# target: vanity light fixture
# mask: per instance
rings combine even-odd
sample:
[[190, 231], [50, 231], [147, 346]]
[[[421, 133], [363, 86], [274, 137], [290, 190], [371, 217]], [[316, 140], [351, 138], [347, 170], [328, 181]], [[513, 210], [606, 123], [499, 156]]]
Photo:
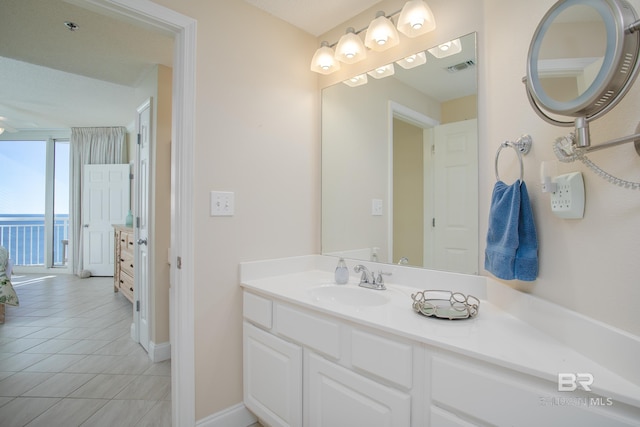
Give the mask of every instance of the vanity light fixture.
[[4, 133], [5, 129], [1, 127], [0, 128], [0, 135]]
[[[384, 11], [378, 11], [374, 20], [366, 27], [357, 31], [351, 27], [347, 28], [346, 32], [337, 43], [330, 44], [324, 41], [314, 55], [311, 64], [311, 70], [323, 74], [329, 74], [340, 69], [338, 61], [348, 64], [359, 62], [366, 57], [367, 48], [374, 51], [384, 51], [399, 44], [400, 40], [399, 31], [408, 37], [416, 37], [436, 29], [435, 19], [428, 5], [422, 0], [409, 0], [401, 9], [387, 16]], [[329, 60], [328, 56], [331, 51], [335, 61]], [[397, 25], [391, 20], [398, 14]], [[359, 33], [365, 32], [364, 43]], [[460, 43], [458, 39], [458, 48], [461, 49]]]
[[340, 69], [340, 64], [335, 58], [335, 54], [333, 49], [329, 45], [327, 41], [323, 41], [320, 48], [316, 51], [312, 59], [310, 67], [311, 71], [317, 72], [321, 74], [329, 74]]
[[341, 62], [350, 64], [358, 62], [362, 60], [366, 57], [366, 49], [362, 40], [356, 33], [354, 27], [349, 27], [344, 35], [340, 39], [336, 45], [335, 58]]
[[436, 27], [434, 16], [428, 5], [423, 0], [410, 0], [403, 7], [398, 19], [397, 26], [398, 30], [409, 37], [416, 37], [431, 31], [435, 29]]
[[368, 72], [367, 74], [376, 79], [381, 79], [385, 77], [393, 75], [395, 72], [394, 66], [392, 63], [377, 68], [373, 70]]
[[351, 87], [355, 87], [363, 85], [367, 83], [368, 81], [367, 74], [365, 73], [353, 77], [342, 82], [345, 84]]
[[405, 69], [410, 69], [426, 63], [426, 52], [422, 51], [395, 62], [399, 65]]
[[446, 42], [428, 50], [428, 52], [437, 58], [441, 59], [461, 52], [462, 48], [460, 38]]
[[366, 33], [364, 42], [365, 46], [375, 51], [384, 51], [399, 44], [399, 35], [392, 21], [387, 17], [383, 11], [379, 11], [376, 13], [376, 17], [370, 24]]

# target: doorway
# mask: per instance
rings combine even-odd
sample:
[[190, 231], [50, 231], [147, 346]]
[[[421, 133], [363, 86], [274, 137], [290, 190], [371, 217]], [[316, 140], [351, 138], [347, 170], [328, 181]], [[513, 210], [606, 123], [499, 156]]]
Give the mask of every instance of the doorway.
[[123, 0], [90, 0], [98, 12], [132, 20], [142, 26], [151, 26], [174, 35], [173, 96], [171, 163], [172, 184], [171, 193], [172, 203], [171, 222], [170, 281], [171, 285], [170, 296], [171, 373], [172, 381], [171, 393], [173, 425], [195, 425], [194, 318], [193, 314], [194, 300], [193, 242], [194, 234], [191, 223], [193, 199], [193, 177], [195, 118], [196, 21], [150, 1], [142, 0], [133, 3]]

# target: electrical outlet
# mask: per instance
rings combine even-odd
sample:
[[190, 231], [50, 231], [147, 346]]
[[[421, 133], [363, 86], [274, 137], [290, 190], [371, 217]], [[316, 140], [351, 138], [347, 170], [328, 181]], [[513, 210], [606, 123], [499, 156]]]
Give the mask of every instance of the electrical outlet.
[[552, 211], [557, 217], [568, 219], [581, 219], [584, 215], [585, 194], [583, 178], [581, 172], [576, 172], [555, 177], [553, 181], [556, 185], [556, 191], [552, 192], [550, 198]]
[[235, 207], [234, 194], [233, 192], [229, 192], [211, 191], [210, 196], [210, 216], [233, 216]]

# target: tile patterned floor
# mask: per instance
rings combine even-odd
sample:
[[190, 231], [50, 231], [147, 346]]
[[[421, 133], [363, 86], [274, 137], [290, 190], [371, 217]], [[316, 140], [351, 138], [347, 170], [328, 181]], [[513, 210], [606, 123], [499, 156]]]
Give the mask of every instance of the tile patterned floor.
[[113, 278], [98, 278], [80, 279], [75, 276], [14, 275], [13, 282], [20, 301], [20, 307], [6, 306], [6, 323], [0, 326], [0, 425], [4, 427], [38, 426], [57, 427], [83, 426], [87, 427], [114, 426], [158, 427], [171, 426], [170, 361], [152, 363], [144, 349], [130, 338], [132, 311], [131, 303], [119, 293], [113, 294]]

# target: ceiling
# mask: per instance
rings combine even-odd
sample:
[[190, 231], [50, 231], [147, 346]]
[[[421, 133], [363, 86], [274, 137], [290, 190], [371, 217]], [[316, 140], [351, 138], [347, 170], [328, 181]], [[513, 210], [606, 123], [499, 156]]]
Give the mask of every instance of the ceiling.
[[380, 0], [244, 0], [248, 3], [273, 15], [317, 37], [327, 32], [351, 17], [355, 16], [367, 9], [380, 2]]
[[[106, 16], [80, 6], [82, 0], [3, 0], [0, 15], [0, 122], [0, 126], [9, 131], [44, 129], [67, 129], [74, 126], [104, 126], [127, 124], [133, 121], [130, 113], [121, 107], [134, 97], [134, 89], [149, 70], [156, 64], [172, 67], [173, 41], [171, 37], [110, 16]], [[347, 17], [358, 14], [380, 0], [245, 0], [249, 3], [316, 36], [336, 26]], [[63, 24], [67, 21], [75, 22], [79, 28], [72, 32]], [[95, 111], [101, 111], [97, 119]]]
[[[9, 131], [43, 129], [66, 129], [76, 126], [99, 126], [126, 125], [134, 121], [129, 109], [120, 107], [135, 98], [135, 88], [147, 72], [156, 64], [172, 67], [173, 41], [167, 34], [158, 32], [78, 6], [83, 0], [1, 0], [0, 28], [0, 125]], [[380, 0], [244, 0], [249, 3], [313, 35], [325, 33], [351, 17], [375, 5]], [[72, 32], [64, 25], [65, 21], [72, 21], [80, 27]], [[95, 111], [101, 111], [97, 118]]]
[[[157, 63], [171, 67], [173, 55], [173, 40], [165, 34], [148, 30], [124, 21], [96, 13], [63, 0], [3, 0], [0, 15], [0, 114], [0, 126], [8, 130], [61, 129], [77, 126], [98, 126], [125, 125], [133, 121], [132, 115], [119, 106], [134, 98], [135, 88], [147, 72]], [[64, 25], [65, 21], [72, 21], [80, 27], [72, 32]], [[100, 117], [96, 118], [95, 111], [100, 111]]]

